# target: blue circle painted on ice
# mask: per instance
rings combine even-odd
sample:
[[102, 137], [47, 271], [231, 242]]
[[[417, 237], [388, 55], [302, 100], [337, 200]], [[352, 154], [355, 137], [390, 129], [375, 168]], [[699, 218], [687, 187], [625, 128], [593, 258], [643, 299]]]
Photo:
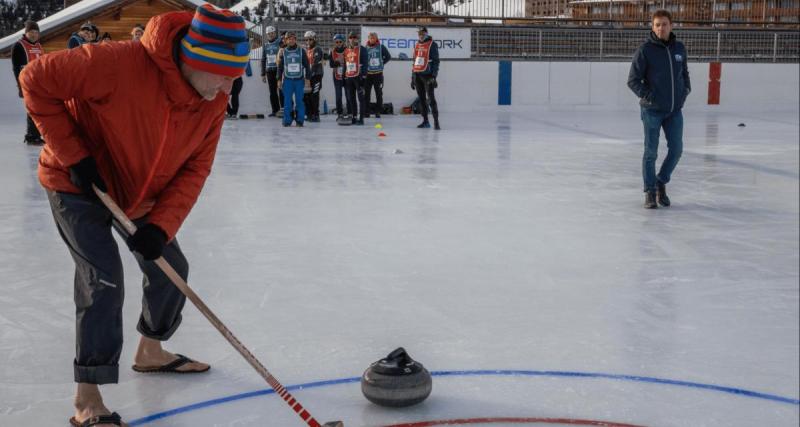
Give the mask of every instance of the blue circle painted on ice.
[[[511, 370], [470, 370], [468, 371], [434, 371], [430, 373], [436, 377], [500, 376], [521, 377], [558, 377], [581, 378], [594, 378], [668, 385], [706, 390], [775, 402], [800, 406], [800, 399], [764, 393], [738, 388], [708, 384], [644, 376], [583, 372], [559, 371]], [[144, 425], [157, 420], [209, 407], [216, 406], [226, 403], [261, 396], [270, 395], [276, 393], [271, 389], [266, 389], [228, 396], [196, 403], [153, 414], [128, 422], [131, 427]], [[352, 377], [299, 384], [286, 387], [287, 391], [292, 391], [360, 382], [360, 377]]]

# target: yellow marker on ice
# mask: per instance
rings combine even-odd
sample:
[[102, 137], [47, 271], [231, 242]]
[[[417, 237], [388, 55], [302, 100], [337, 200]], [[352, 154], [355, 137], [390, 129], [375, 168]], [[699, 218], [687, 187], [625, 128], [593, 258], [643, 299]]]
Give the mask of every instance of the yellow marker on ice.
[[378, 129], [382, 129], [383, 125], [382, 127], [382, 124], [379, 123], [375, 125], [375, 128]]

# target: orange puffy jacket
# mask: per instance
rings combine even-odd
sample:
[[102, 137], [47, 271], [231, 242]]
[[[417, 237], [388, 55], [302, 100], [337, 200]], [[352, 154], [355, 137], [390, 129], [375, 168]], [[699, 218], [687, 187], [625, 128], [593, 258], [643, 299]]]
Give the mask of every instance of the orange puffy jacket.
[[183, 77], [176, 62], [177, 42], [188, 28], [194, 15], [190, 12], [172, 12], [152, 18], [140, 42], [119, 42], [83, 45], [79, 48], [46, 55], [26, 67], [20, 77], [26, 107], [47, 142], [40, 155], [38, 173], [41, 184], [48, 190], [75, 193], [80, 192], [70, 181], [68, 168], [87, 156], [94, 157], [111, 196], [131, 218], [145, 217], [173, 238], [197, 199], [211, 168], [220, 134], [228, 97], [221, 92], [213, 101], [205, 101]]

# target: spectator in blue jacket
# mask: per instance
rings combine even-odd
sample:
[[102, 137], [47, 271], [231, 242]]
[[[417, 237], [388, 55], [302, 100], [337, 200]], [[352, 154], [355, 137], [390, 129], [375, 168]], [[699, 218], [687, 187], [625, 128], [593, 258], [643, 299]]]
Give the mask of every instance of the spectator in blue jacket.
[[82, 25], [77, 33], [73, 33], [68, 41], [68, 48], [71, 49], [75, 48], [87, 43], [96, 43], [99, 35], [99, 29], [95, 25], [90, 22], [86, 22], [86, 23]]
[[416, 91], [419, 99], [423, 121], [417, 128], [431, 128], [428, 118], [428, 103], [430, 103], [430, 107], [434, 120], [434, 126], [436, 130], [440, 130], [438, 106], [435, 96], [435, 90], [438, 86], [437, 77], [439, 69], [439, 56], [437, 43], [428, 35], [428, 29], [423, 26], [418, 28], [418, 32], [419, 40], [415, 46], [414, 55], [414, 60], [412, 66], [412, 75], [411, 88]]
[[367, 69], [367, 74], [365, 82], [365, 103], [368, 111], [366, 116], [369, 117], [370, 101], [372, 89], [374, 89], [376, 95], [377, 109], [375, 112], [375, 117], [380, 119], [383, 103], [384, 67], [392, 58], [389, 51], [385, 46], [380, 43], [377, 33], [371, 32], [368, 36], [366, 50], [368, 58]]
[[[628, 79], [628, 87], [640, 98], [641, 116], [644, 128], [644, 151], [642, 169], [645, 197], [644, 208], [655, 209], [660, 205], [666, 207], [671, 204], [665, 189], [681, 156], [683, 148], [683, 123], [682, 108], [691, 88], [685, 47], [672, 32], [672, 16], [667, 10], [658, 10], [652, 16], [652, 29], [647, 40], [638, 48], [633, 58]], [[655, 165], [657, 158], [660, 132], [662, 127], [667, 141], [668, 153], [661, 166], [660, 171], [656, 174]]]
[[303, 102], [303, 98], [305, 85], [305, 80], [310, 74], [309, 62], [305, 50], [297, 45], [296, 33], [290, 32], [286, 33], [286, 45], [280, 52], [278, 60], [278, 76], [279, 86], [283, 92], [284, 96], [283, 127], [287, 127], [291, 125], [293, 118], [293, 109], [296, 104], [296, 115], [295, 119], [297, 127], [303, 127], [305, 116], [305, 106]]

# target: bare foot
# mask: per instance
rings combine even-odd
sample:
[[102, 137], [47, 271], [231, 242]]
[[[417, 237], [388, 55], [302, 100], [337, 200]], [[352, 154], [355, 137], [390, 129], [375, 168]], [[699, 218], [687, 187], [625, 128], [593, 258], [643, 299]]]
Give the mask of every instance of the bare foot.
[[[105, 415], [109, 415], [112, 413], [104, 404], [97, 385], [93, 384], [79, 383], [74, 403], [76, 411], [73, 419], [78, 423], [82, 423], [86, 420], [94, 416]], [[98, 427], [117, 427], [113, 424], [97, 424]], [[128, 427], [127, 423], [122, 423], [122, 426]]]
[[[155, 368], [168, 364], [178, 359], [178, 356], [163, 349], [160, 341], [142, 337], [134, 359], [134, 363], [136, 367], [144, 369]], [[204, 371], [209, 369], [209, 365], [201, 362], [189, 362], [175, 369], [180, 372], [195, 371]]]

